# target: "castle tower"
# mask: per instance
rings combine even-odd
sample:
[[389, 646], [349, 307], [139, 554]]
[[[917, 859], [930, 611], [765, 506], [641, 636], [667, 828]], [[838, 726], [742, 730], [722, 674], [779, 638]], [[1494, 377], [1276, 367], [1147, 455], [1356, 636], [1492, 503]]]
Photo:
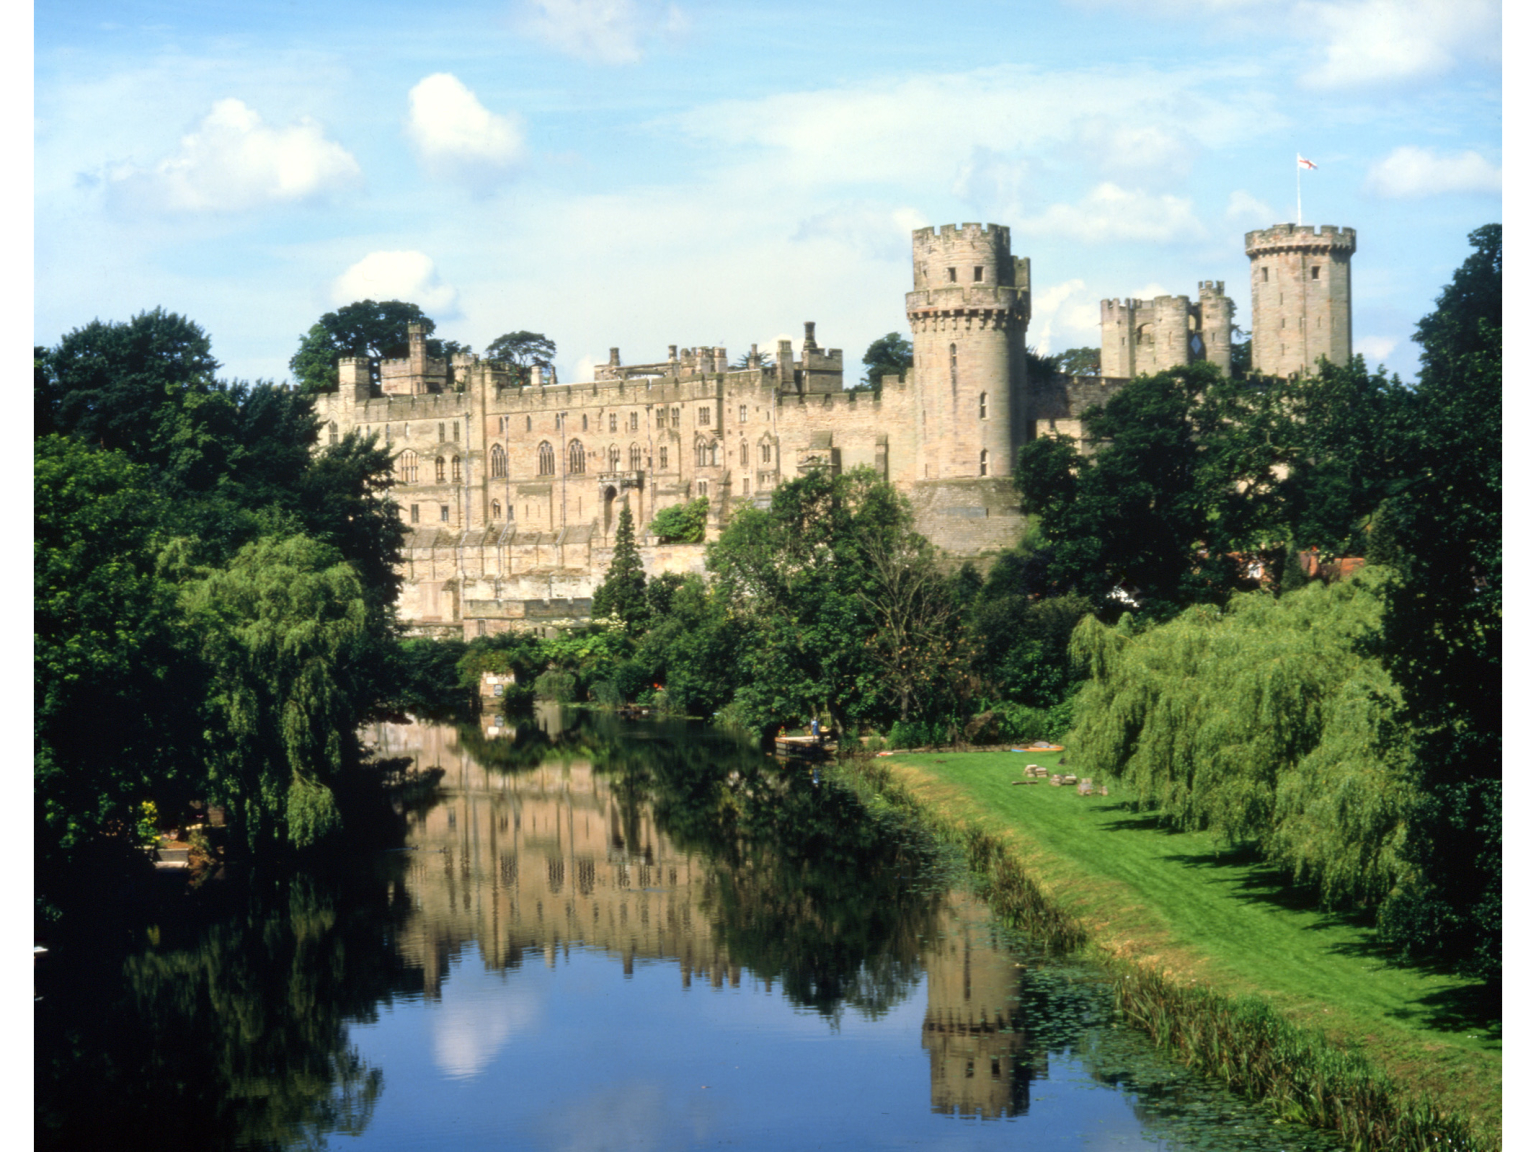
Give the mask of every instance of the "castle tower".
[[1204, 349], [1204, 359], [1218, 366], [1225, 376], [1231, 376], [1231, 334], [1233, 325], [1234, 303], [1225, 293], [1223, 281], [1201, 281], [1199, 285], [1198, 330]]
[[919, 479], [1010, 476], [1025, 417], [1025, 335], [1029, 318], [1029, 261], [1012, 257], [1008, 227], [968, 223], [919, 229], [913, 232], [914, 290], [906, 295], [906, 309], [913, 336], [917, 399]]
[[1356, 246], [1356, 230], [1328, 225], [1318, 227], [1283, 224], [1245, 234], [1245, 250], [1250, 259], [1252, 290], [1252, 371], [1262, 375], [1286, 376], [1312, 371], [1319, 356], [1346, 365], [1352, 354], [1352, 325], [1349, 263]]

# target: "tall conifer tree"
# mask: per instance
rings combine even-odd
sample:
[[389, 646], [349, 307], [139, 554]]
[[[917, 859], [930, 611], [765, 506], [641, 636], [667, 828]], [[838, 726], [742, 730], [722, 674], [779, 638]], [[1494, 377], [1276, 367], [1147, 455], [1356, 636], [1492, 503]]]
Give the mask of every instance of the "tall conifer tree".
[[626, 500], [621, 509], [616, 532], [614, 554], [607, 574], [594, 595], [592, 610], [595, 618], [617, 617], [629, 628], [633, 628], [647, 617], [649, 609], [645, 594], [646, 579], [636, 543], [632, 513]]

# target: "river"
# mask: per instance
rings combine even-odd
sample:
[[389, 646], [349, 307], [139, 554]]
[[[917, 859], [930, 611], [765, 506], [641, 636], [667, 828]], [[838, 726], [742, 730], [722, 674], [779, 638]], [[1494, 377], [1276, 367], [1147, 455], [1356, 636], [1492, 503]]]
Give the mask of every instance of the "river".
[[1159, 1056], [1112, 1020], [1105, 988], [1090, 969], [1045, 956], [997, 926], [968, 891], [952, 854], [894, 814], [867, 811], [850, 791], [803, 768], [780, 768], [750, 745], [700, 725], [624, 722], [610, 716], [548, 708], [516, 723], [381, 725], [370, 734], [379, 754], [445, 770], [437, 791], [407, 812], [405, 848], [361, 853], [351, 866], [288, 878], [225, 880], [161, 903], [147, 924], [104, 917], [101, 946], [47, 957], [37, 970], [37, 1146], [66, 1148], [611, 1149], [753, 1148], [1334, 1149], [1328, 1138], [1284, 1126]]

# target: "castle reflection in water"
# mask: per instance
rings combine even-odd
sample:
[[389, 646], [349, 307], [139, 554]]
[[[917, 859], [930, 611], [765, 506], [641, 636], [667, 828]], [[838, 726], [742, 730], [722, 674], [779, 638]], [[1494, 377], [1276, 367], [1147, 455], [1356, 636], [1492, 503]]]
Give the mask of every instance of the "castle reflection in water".
[[[537, 954], [550, 966], [573, 944], [612, 955], [630, 976], [636, 961], [676, 961], [682, 986], [706, 980], [714, 987], [740, 987], [743, 969], [719, 944], [710, 911], [715, 871], [704, 858], [679, 850], [658, 827], [648, 804], [628, 802], [588, 758], [556, 760], [514, 771], [487, 769], [474, 759], [451, 725], [379, 724], [368, 734], [380, 755], [411, 757], [419, 768], [444, 768], [439, 802], [417, 815], [408, 842], [414, 847], [396, 896], [410, 903], [395, 943], [402, 961], [421, 970], [426, 998], [440, 1000], [442, 980], [467, 944], [474, 943], [490, 969], [515, 969]], [[1013, 956], [992, 946], [985, 926], [986, 910], [965, 892], [948, 894], [935, 932], [923, 944], [927, 999], [921, 1042], [929, 1056], [931, 1107], [936, 1112], [998, 1120], [1027, 1112], [1030, 1082], [1048, 1071], [1044, 1049], [1031, 1048], [1019, 1003], [1021, 973]], [[539, 717], [541, 725], [559, 727], [558, 711], [552, 708]], [[512, 735], [487, 719], [486, 735]], [[772, 980], [747, 976], [771, 993]]]

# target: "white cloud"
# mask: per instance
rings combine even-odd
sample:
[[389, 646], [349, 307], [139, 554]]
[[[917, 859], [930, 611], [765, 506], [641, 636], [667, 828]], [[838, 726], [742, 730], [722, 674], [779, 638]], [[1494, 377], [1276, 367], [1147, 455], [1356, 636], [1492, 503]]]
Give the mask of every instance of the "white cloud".
[[1075, 278], [1046, 288], [1031, 294], [1031, 321], [1028, 336], [1029, 343], [1043, 356], [1071, 347], [1098, 343], [1099, 304], [1088, 299], [1085, 281]]
[[874, 259], [909, 259], [911, 252], [911, 233], [929, 222], [916, 209], [906, 208], [891, 209], [868, 203], [856, 203], [839, 206], [801, 220], [791, 239], [797, 241], [832, 239], [847, 245], [863, 256]]
[[1039, 215], [1024, 218], [1013, 230], [1019, 233], [1068, 237], [1090, 243], [1130, 240], [1170, 242], [1204, 237], [1206, 231], [1195, 216], [1191, 199], [1122, 189], [1109, 181], [1095, 188], [1077, 204], [1054, 203]]
[[195, 130], [181, 138], [179, 149], [148, 170], [125, 164], [109, 174], [113, 194], [139, 207], [177, 212], [235, 212], [274, 203], [292, 203], [326, 196], [361, 183], [362, 171], [349, 151], [326, 137], [323, 127], [305, 117], [287, 128], [275, 129], [264, 125], [258, 113], [236, 98], [219, 99]]
[[1354, 346], [1354, 352], [1363, 356], [1369, 364], [1378, 364], [1384, 361], [1398, 345], [1398, 341], [1390, 338], [1365, 336], [1356, 338], [1353, 342]]
[[1418, 197], [1451, 192], [1500, 192], [1502, 187], [1502, 171], [1477, 152], [1470, 150], [1455, 155], [1441, 154], [1417, 146], [1402, 146], [1371, 167], [1366, 179], [1365, 190], [1374, 195], [1391, 198]]
[[516, 114], [496, 115], [487, 110], [467, 87], [450, 73], [438, 73], [424, 78], [409, 91], [410, 110], [405, 130], [425, 167], [433, 174], [483, 184], [513, 175], [525, 156], [522, 126]]
[[331, 292], [332, 302], [341, 305], [364, 299], [382, 300], [400, 300], [417, 304], [426, 311], [440, 316], [453, 314], [457, 305], [457, 290], [440, 279], [431, 258], [418, 251], [375, 251], [354, 264], [333, 282]]
[[1127, 183], [1176, 183], [1188, 176], [1199, 147], [1187, 134], [1181, 131], [1170, 132], [1153, 124], [1126, 123], [1123, 117], [1109, 118], [1095, 116], [1082, 123], [1074, 147], [1074, 155], [1089, 160], [1106, 178]]
[[528, 0], [525, 24], [531, 33], [557, 51], [588, 62], [604, 64], [626, 64], [638, 62], [642, 56], [642, 41], [657, 35], [676, 36], [686, 32], [689, 23], [685, 13], [674, 4], [663, 5], [643, 0]]
[[1250, 223], [1267, 226], [1275, 222], [1276, 218], [1274, 210], [1266, 203], [1258, 199], [1246, 191], [1241, 189], [1231, 192], [1225, 214], [1226, 221], [1239, 224]]
[[1499, 59], [1500, 13], [1494, 0], [1304, 0], [1296, 5], [1288, 22], [1292, 28], [1309, 28], [1325, 42], [1325, 59], [1302, 76], [1302, 83], [1315, 88], [1340, 88], [1419, 78], [1446, 72], [1462, 58], [1477, 56]]

